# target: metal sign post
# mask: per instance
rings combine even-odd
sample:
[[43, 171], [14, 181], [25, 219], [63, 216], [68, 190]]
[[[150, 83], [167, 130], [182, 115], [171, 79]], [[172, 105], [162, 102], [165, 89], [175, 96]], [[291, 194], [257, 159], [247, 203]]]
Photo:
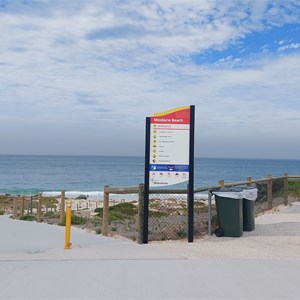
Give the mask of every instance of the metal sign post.
[[195, 125], [194, 127], [195, 119], [195, 106], [191, 105], [193, 106], [190, 106], [190, 123], [189, 150], [189, 175], [188, 196], [188, 242], [193, 242], [194, 232], [194, 137]]
[[144, 186], [144, 197], [143, 218], [143, 243], [146, 244], [148, 243], [148, 219], [149, 199], [149, 177], [150, 147], [150, 117], [146, 117], [146, 128], [145, 157], [145, 165]]
[[195, 110], [195, 106], [183, 106], [160, 113], [155, 113], [154, 116], [146, 118], [146, 136], [145, 159], [145, 184], [144, 213], [144, 227], [143, 242], [148, 243], [148, 222], [149, 188], [174, 185], [185, 182], [189, 183], [188, 192], [188, 241], [193, 242], [193, 224], [194, 220], [193, 216], [194, 208], [194, 130]]

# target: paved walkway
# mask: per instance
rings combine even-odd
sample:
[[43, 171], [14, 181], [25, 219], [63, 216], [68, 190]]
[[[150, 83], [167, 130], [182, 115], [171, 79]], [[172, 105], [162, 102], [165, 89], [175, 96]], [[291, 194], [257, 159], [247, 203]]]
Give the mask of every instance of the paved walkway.
[[[133, 242], [104, 237], [72, 228], [71, 238], [73, 245], [72, 250], [64, 250], [64, 228], [58, 226], [13, 220], [5, 216], [0, 216], [0, 299], [300, 299], [299, 283], [300, 267], [300, 256], [273, 256], [260, 258], [259, 252], [255, 258], [256, 249], [252, 249], [252, 258], [241, 255], [239, 248], [234, 248], [235, 243], [248, 242], [249, 236], [237, 239], [209, 237], [191, 244], [183, 243], [184, 254], [162, 244], [139, 245]], [[276, 246], [281, 238], [287, 238], [280, 231], [280, 223], [284, 223], [284, 233], [290, 233], [289, 242], [300, 254], [300, 220], [295, 221], [295, 215], [300, 214], [300, 206], [293, 206], [282, 213], [270, 215], [267, 228], [273, 228], [271, 220], [272, 216], [278, 232], [264, 238], [273, 238]], [[293, 221], [276, 223], [279, 214], [285, 215]], [[212, 243], [218, 243], [218, 249], [210, 257], [208, 254]], [[227, 254], [231, 245], [232, 256], [222, 255], [222, 244]], [[205, 255], [189, 255], [197, 250]], [[272, 244], [269, 244], [269, 248], [264, 250], [271, 252]], [[258, 225], [257, 234], [262, 235]], [[256, 220], [259, 224], [261, 216]]]

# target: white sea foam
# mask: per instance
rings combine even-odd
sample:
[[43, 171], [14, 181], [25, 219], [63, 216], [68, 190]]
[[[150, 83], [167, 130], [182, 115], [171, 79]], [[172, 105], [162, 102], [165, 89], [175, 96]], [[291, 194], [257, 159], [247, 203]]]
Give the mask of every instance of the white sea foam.
[[[87, 200], [102, 201], [103, 201], [103, 191], [65, 191], [65, 197], [67, 198], [71, 198], [75, 199], [77, 197], [82, 196], [86, 196]], [[110, 194], [110, 199], [113, 200], [137, 200], [138, 196], [138, 194], [124, 194], [120, 195], [116, 194]], [[42, 193], [43, 196], [47, 197], [60, 197], [61, 193], [61, 191], [46, 191]]]
[[[65, 194], [66, 198], [72, 198], [74, 199], [80, 196], [86, 196], [87, 200], [102, 201], [103, 201], [103, 191], [65, 191]], [[110, 194], [110, 199], [113, 200], [128, 200], [132, 201], [138, 199], [138, 194]], [[61, 191], [46, 191], [41, 194], [46, 197], [60, 197], [61, 193]], [[194, 199], [197, 200], [207, 200], [208, 198], [208, 194], [204, 192], [202, 193], [195, 193], [194, 195]], [[172, 197], [182, 200], [183, 196], [182, 194], [169, 194], [171, 198]]]
[[204, 193], [195, 193], [194, 195], [194, 199], [197, 200], [208, 200], [208, 193], [206, 192], [202, 192]]
[[[82, 195], [86, 196], [88, 200], [102, 200], [103, 198], [103, 191], [65, 191], [65, 196], [68, 198], [75, 198]], [[52, 196], [53, 197], [58, 197], [61, 195], [61, 191], [54, 191], [48, 192], [50, 191], [46, 191], [42, 193], [43, 196], [48, 197]]]

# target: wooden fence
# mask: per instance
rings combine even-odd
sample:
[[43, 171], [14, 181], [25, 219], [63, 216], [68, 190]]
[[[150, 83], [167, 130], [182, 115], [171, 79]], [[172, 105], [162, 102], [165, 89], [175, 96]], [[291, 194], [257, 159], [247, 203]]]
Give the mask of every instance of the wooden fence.
[[[113, 194], [119, 195], [130, 194], [136, 194], [138, 199], [137, 203], [138, 213], [137, 240], [140, 244], [142, 242], [143, 226], [143, 212], [144, 190], [144, 185], [142, 184], [136, 187], [125, 187], [121, 188], [106, 186], [104, 187], [103, 204], [102, 231], [102, 235], [108, 236], [109, 232], [109, 219], [110, 195]], [[289, 179], [300, 179], [300, 175], [289, 175], [286, 173], [282, 176], [274, 177], [270, 175], [265, 178], [257, 179], [253, 179], [249, 176], [245, 181], [231, 182], [226, 182], [223, 180], [219, 180], [217, 185], [198, 188], [194, 190], [194, 194], [206, 192], [222, 187], [230, 187], [246, 185], [250, 186], [254, 184], [264, 183], [267, 184], [267, 209], [271, 209], [273, 206], [273, 198], [272, 189], [273, 181], [277, 179], [283, 179], [283, 201], [284, 205], [288, 205], [288, 183]], [[40, 194], [33, 197], [27, 197], [21, 196], [17, 197], [13, 197], [13, 201], [12, 205], [4, 202], [2, 204], [3, 211], [12, 212], [12, 218], [23, 217], [27, 209], [27, 214], [33, 213], [33, 206], [36, 213], [36, 218], [37, 222], [42, 222], [42, 195]], [[150, 190], [150, 194], [163, 195], [171, 195], [178, 194], [187, 195], [187, 189], [156, 189], [154, 190]], [[47, 209], [60, 211], [60, 223], [63, 224], [65, 219], [65, 191], [62, 190], [60, 195], [61, 201], [58, 207], [55, 206]], [[211, 210], [209, 207], [208, 216], [209, 223], [211, 223]]]
[[[138, 194], [138, 242], [142, 244], [143, 224], [143, 210], [144, 190], [144, 186], [145, 185], [141, 184], [137, 187], [119, 188], [115, 187], [111, 187], [107, 185], [104, 187], [103, 216], [102, 235], [108, 236], [109, 220], [109, 204], [110, 194]], [[197, 187], [194, 191], [195, 194], [203, 192], [206, 192], [217, 189], [221, 187], [228, 187], [241, 186], [245, 185], [250, 186], [257, 183], [267, 183], [267, 197], [268, 209], [271, 209], [273, 206], [273, 197], [272, 186], [273, 180], [280, 179], [284, 179], [283, 201], [284, 205], [288, 205], [288, 179], [300, 179], [300, 176], [296, 175], [289, 175], [286, 173], [282, 176], [272, 177], [274, 176], [270, 175], [265, 178], [257, 179], [252, 180], [252, 177], [247, 177], [246, 181], [231, 182], [227, 183], [223, 180], [219, 180], [217, 185], [198, 188]], [[170, 195], [175, 194], [187, 194], [187, 189], [156, 189], [148, 191], [151, 194], [166, 194]], [[209, 228], [211, 223], [211, 208], [209, 208], [208, 212]], [[210, 228], [207, 232], [211, 233]]]

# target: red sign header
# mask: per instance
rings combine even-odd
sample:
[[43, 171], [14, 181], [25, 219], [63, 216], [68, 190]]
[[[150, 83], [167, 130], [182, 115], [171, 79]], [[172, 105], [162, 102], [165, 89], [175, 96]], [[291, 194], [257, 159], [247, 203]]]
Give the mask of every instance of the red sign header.
[[167, 111], [162, 113], [158, 113], [154, 114], [155, 115], [151, 117], [151, 124], [190, 124], [190, 107], [182, 107], [169, 111]]

